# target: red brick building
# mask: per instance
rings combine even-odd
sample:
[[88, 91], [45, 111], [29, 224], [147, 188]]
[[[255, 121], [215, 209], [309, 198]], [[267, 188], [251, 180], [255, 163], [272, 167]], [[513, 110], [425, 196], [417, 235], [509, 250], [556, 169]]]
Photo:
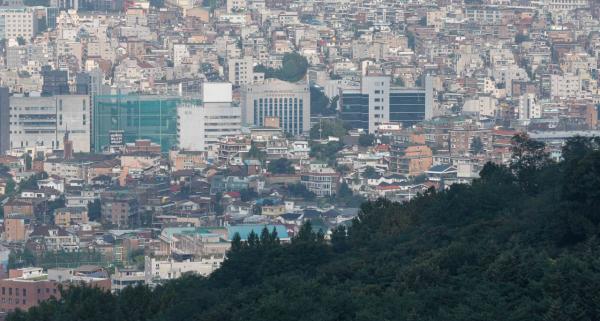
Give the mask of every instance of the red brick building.
[[52, 297], [60, 298], [59, 285], [67, 286], [70, 284], [85, 284], [94, 287], [99, 287], [110, 292], [110, 279], [106, 278], [96, 278], [80, 276], [76, 275], [73, 269], [52, 269], [44, 274], [41, 268], [23, 268], [25, 269], [10, 270], [8, 279], [0, 280], [0, 312], [10, 312], [16, 309], [27, 310], [32, 307], [37, 306], [39, 303]]

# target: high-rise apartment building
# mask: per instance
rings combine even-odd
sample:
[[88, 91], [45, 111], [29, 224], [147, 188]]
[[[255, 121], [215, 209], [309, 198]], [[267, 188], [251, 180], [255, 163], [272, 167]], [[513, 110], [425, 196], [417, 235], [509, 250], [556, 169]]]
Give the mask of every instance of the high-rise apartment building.
[[283, 81], [276, 79], [270, 79], [261, 84], [256, 84], [244, 86], [241, 91], [242, 117], [242, 124], [264, 127], [264, 119], [267, 117], [275, 117], [279, 118], [279, 126], [284, 132], [294, 134], [300, 134], [310, 130], [310, 90], [307, 83], [292, 83]]

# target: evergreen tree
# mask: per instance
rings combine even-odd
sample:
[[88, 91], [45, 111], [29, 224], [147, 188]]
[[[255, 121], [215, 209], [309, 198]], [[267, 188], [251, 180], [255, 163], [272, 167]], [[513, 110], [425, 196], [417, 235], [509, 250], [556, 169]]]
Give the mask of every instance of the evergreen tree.
[[242, 250], [243, 246], [241, 238], [239, 233], [237, 232], [236, 232], [233, 237], [231, 242], [231, 246], [230, 250], [233, 252], [237, 252], [241, 250]]

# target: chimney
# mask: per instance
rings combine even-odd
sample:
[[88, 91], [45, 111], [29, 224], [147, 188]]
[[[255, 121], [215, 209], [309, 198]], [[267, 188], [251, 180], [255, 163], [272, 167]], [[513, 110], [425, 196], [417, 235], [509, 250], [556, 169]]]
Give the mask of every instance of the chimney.
[[69, 160], [73, 158], [73, 143], [70, 139], [69, 141], [69, 133], [68, 129], [65, 133], [63, 140], [64, 152], [63, 158], [66, 160]]

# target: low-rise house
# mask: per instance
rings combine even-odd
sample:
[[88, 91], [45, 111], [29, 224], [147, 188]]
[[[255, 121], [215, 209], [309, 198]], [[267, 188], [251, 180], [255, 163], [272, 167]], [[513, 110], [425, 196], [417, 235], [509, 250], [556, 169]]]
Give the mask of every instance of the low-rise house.
[[24, 216], [19, 214], [9, 213], [5, 215], [3, 225], [3, 239], [8, 242], [24, 242], [28, 239], [30, 226], [32, 221], [30, 216]]
[[145, 283], [145, 273], [143, 270], [139, 270], [135, 268], [116, 268], [114, 273], [111, 277], [111, 291], [116, 292], [120, 291], [129, 286], [134, 286]]
[[64, 228], [56, 226], [42, 225], [37, 225], [33, 230], [29, 236], [29, 241], [43, 245], [43, 248], [47, 251], [58, 251], [73, 252], [79, 250], [79, 239], [76, 235], [66, 231]]
[[65, 185], [63, 180], [51, 177], [51, 178], [40, 180], [37, 181], [37, 185], [39, 189], [48, 188], [53, 189], [61, 193], [65, 192]]
[[330, 196], [336, 193], [339, 186], [340, 174], [336, 172], [333, 168], [327, 167], [327, 164], [317, 163], [312, 163], [306, 171], [301, 174], [301, 183], [310, 191], [320, 197], [325, 196]]
[[73, 225], [81, 225], [89, 223], [88, 212], [87, 207], [66, 207], [54, 210], [54, 224], [60, 227], [65, 228], [69, 227]]

